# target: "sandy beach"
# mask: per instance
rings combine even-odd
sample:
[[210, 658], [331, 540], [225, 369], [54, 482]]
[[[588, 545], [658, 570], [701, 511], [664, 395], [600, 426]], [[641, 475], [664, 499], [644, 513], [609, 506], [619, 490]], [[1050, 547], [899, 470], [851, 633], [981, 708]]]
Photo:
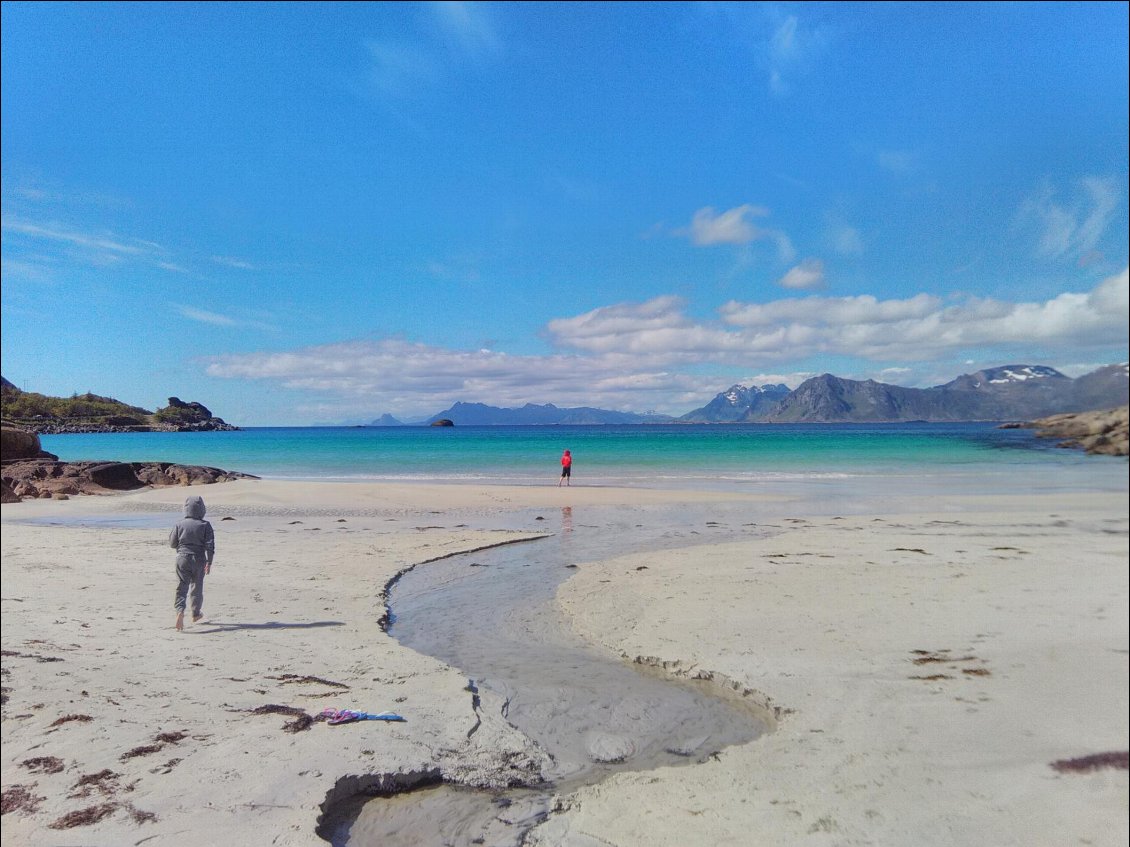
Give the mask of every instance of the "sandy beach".
[[[715, 676], [735, 685], [775, 717], [773, 732], [690, 766], [620, 774], [556, 799], [552, 815], [524, 837], [537, 845], [1118, 845], [1127, 843], [1128, 643], [1127, 494], [947, 498], [938, 506], [908, 500], [904, 513], [807, 514], [774, 495], [626, 489], [243, 481], [191, 488], [205, 499], [217, 536], [216, 565], [207, 583], [204, 621], [178, 634], [173, 628], [173, 554], [163, 543], [189, 488], [3, 505], [3, 832], [5, 845], [324, 844], [315, 827], [332, 801], [369, 789], [436, 780], [487, 789], [537, 781], [545, 755], [503, 718], [504, 706], [486, 691], [473, 694], [463, 673], [404, 647], [382, 630], [384, 591], [399, 573], [449, 556], [558, 533], [564, 507], [581, 530], [587, 510], [616, 507], [648, 516], [648, 507], [744, 502], [760, 516], [759, 536], [581, 563], [557, 591], [557, 604], [576, 633], [626, 662], [643, 662], [675, 676]], [[400, 714], [404, 722], [368, 721], [334, 727], [317, 718], [324, 708]]]

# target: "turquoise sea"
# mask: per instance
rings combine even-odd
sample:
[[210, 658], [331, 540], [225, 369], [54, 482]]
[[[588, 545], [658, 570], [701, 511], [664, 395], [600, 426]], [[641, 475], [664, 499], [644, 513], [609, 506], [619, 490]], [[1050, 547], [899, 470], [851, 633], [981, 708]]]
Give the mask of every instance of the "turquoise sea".
[[950, 481], [948, 487], [992, 493], [1038, 486], [1045, 490], [1126, 490], [1128, 465], [1124, 459], [1087, 456], [1076, 450], [1060, 449], [1026, 429], [1001, 429], [990, 423], [936, 424], [894, 424], [533, 426], [248, 428], [236, 432], [80, 434], [42, 436], [43, 448], [67, 460], [163, 461], [217, 467], [274, 479], [361, 481], [417, 481], [459, 483], [539, 485], [557, 481], [561, 451], [570, 448], [574, 457], [573, 485], [722, 488], [881, 477], [900, 481], [910, 491], [923, 479]]

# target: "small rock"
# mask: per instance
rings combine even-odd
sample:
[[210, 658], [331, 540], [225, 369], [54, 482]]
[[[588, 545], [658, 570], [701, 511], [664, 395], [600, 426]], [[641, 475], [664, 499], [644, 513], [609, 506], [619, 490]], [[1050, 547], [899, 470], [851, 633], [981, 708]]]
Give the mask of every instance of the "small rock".
[[600, 763], [616, 763], [625, 761], [633, 755], [636, 749], [634, 743], [626, 737], [605, 733], [592, 733], [587, 740], [587, 751], [592, 761]]

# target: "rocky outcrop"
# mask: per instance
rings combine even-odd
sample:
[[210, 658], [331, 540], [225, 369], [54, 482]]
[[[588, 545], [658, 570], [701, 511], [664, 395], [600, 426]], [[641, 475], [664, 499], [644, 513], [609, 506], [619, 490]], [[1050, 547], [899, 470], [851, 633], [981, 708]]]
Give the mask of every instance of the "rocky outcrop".
[[1128, 456], [1128, 419], [1130, 407], [1124, 406], [1111, 410], [1064, 414], [1039, 419], [1025, 425], [1037, 430], [1037, 437], [1061, 439], [1059, 447], [1084, 449], [1087, 453], [1120, 456]]
[[158, 422], [154, 429], [172, 429], [176, 431], [238, 431], [238, 427], [228, 424], [220, 418], [214, 416], [209, 409], [199, 402], [185, 402], [176, 397], [168, 397], [168, 406], [157, 410], [153, 417]]
[[96, 461], [63, 462], [52, 459], [19, 459], [4, 462], [0, 473], [7, 498], [9, 490], [15, 499], [3, 502], [15, 502], [23, 498], [61, 498], [81, 494], [104, 494], [148, 487], [179, 485], [201, 485], [243, 479], [257, 479], [251, 475], [208, 467], [183, 465], [159, 462], [139, 462], [131, 463]]
[[15, 426], [3, 425], [0, 429], [0, 458], [4, 461], [19, 459], [30, 459], [34, 458], [57, 459], [55, 455], [43, 451], [37, 434]]

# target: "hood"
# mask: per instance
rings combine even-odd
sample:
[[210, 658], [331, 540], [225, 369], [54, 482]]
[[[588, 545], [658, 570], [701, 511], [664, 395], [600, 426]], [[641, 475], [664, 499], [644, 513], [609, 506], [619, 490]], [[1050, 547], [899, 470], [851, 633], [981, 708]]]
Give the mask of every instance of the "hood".
[[206, 512], [206, 507], [201, 496], [190, 496], [185, 500], [184, 513], [185, 517], [202, 519]]

